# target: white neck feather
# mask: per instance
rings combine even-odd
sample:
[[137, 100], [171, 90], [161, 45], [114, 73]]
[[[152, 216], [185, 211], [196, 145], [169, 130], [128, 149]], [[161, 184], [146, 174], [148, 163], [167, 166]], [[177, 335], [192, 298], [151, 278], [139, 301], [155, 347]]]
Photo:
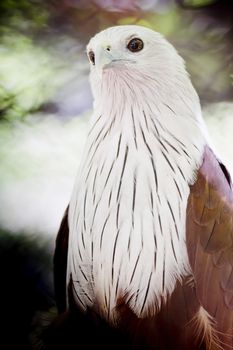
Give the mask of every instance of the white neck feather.
[[[160, 306], [162, 301], [173, 291], [177, 280], [190, 273], [185, 238], [186, 205], [189, 193], [189, 186], [195, 179], [195, 173], [201, 164], [204, 145], [207, 143], [198, 98], [186, 75], [176, 73], [176, 80], [160, 76], [153, 80], [147, 75], [132, 75], [130, 70], [119, 69], [117, 73], [110, 69], [105, 71], [101, 84], [93, 90], [100, 92], [95, 97], [95, 112], [91, 121], [90, 129], [83, 158], [70, 204], [69, 221], [70, 233], [68, 263], [68, 279], [72, 273], [77, 304], [83, 309], [89, 306], [97, 305], [102, 316], [112, 321], [117, 319], [114, 309], [122, 297], [139, 317], [154, 314]], [[171, 81], [170, 85], [158, 85], [160, 80]]]

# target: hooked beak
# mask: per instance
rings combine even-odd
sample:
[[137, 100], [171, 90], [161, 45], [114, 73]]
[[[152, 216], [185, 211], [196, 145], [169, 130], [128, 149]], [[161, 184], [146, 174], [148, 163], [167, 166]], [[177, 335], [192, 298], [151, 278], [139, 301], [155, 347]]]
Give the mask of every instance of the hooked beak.
[[100, 76], [101, 74], [102, 76], [103, 69], [108, 65], [114, 61], [116, 61], [110, 50], [109, 46], [101, 46], [96, 50], [95, 57], [95, 61], [96, 69]]
[[110, 45], [100, 45], [95, 52], [95, 64], [96, 70], [100, 77], [102, 77], [102, 76], [104, 69], [110, 66], [110, 64], [112, 68], [114, 66], [111, 64], [120, 63], [134, 63], [137, 61], [129, 59], [126, 59], [120, 56], [115, 51], [114, 53], [114, 49], [111, 49]]

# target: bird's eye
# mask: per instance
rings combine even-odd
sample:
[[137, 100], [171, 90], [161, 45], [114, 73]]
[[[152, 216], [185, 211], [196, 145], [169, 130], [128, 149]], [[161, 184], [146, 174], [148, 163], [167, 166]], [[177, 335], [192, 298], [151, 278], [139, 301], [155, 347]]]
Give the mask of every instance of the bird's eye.
[[93, 51], [89, 51], [88, 56], [90, 61], [94, 66], [95, 64], [95, 55]]
[[132, 52], [138, 52], [142, 50], [144, 46], [144, 44], [142, 40], [138, 38], [134, 38], [130, 40], [127, 46], [128, 49]]

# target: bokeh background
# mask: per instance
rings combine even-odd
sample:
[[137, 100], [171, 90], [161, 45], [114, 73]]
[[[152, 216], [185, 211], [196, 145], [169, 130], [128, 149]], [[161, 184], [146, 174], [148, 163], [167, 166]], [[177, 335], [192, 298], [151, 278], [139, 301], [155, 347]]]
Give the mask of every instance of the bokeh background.
[[233, 2], [228, 0], [94, 0], [90, 1], [80, 0], [0, 0], [0, 282], [0, 311], [2, 343], [6, 340], [5, 349], [45, 349], [42, 338], [43, 330], [56, 315], [53, 288], [52, 262], [55, 237], [61, 218], [69, 200], [85, 140], [88, 120], [92, 110], [92, 98], [88, 80], [89, 65], [86, 57], [85, 46], [93, 34], [109, 26], [124, 24], [137, 24], [149, 27], [163, 34], [177, 49], [184, 58], [193, 83], [199, 94], [210, 136], [220, 156], [233, 175]]

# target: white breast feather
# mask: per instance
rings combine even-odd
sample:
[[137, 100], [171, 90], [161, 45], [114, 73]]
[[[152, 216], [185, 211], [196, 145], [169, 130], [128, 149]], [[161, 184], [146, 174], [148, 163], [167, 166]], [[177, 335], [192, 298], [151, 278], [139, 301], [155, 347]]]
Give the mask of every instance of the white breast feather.
[[[82, 309], [95, 305], [104, 318], [114, 321], [118, 318], [115, 309], [120, 298], [124, 299], [136, 314], [140, 317], [154, 314], [159, 308], [161, 304], [174, 289], [177, 280], [190, 273], [185, 238], [186, 205], [189, 194], [189, 186], [195, 179], [195, 171], [201, 164], [205, 138], [204, 132], [200, 132], [202, 125], [199, 102], [192, 87], [186, 79], [174, 88], [187, 97], [186, 104], [180, 102], [180, 96], [169, 95], [164, 91], [158, 91], [151, 81], [144, 82], [144, 89], [131, 90], [128, 86], [132, 77], [126, 70], [115, 72], [109, 69], [103, 78], [102, 97], [95, 106], [84, 154], [70, 204], [69, 221], [70, 232], [67, 279], [72, 275], [75, 300]], [[142, 78], [133, 76], [133, 80]]]

